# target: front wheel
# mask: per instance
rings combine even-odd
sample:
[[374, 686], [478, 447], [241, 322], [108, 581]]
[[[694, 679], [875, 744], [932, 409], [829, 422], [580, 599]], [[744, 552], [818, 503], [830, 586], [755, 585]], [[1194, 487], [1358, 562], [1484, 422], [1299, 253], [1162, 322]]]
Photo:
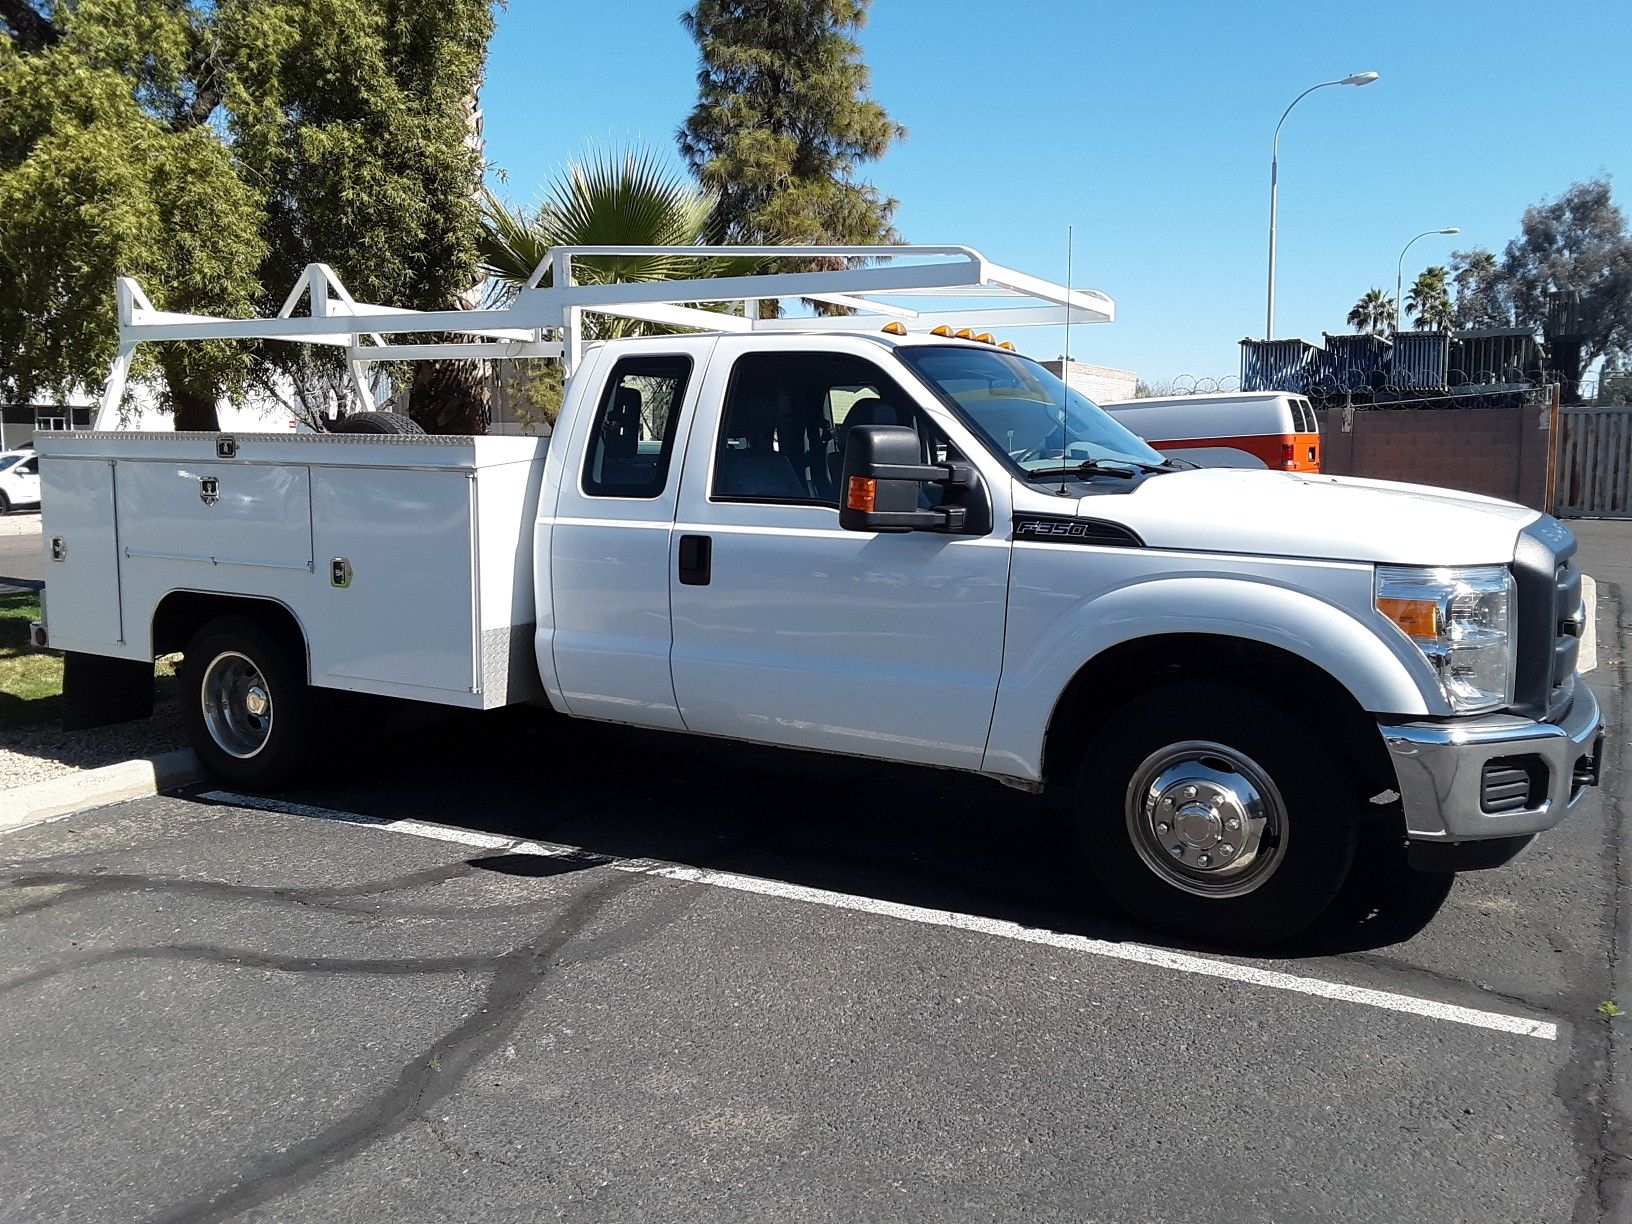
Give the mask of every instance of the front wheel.
[[258, 621], [232, 615], [206, 623], [187, 645], [180, 672], [185, 721], [191, 743], [206, 768], [220, 779], [253, 789], [268, 789], [289, 783], [310, 766], [316, 740], [316, 702], [295, 652]]
[[1339, 761], [1285, 712], [1249, 689], [1213, 682], [1186, 682], [1147, 692], [1116, 713], [1088, 746], [1077, 792], [1078, 827], [1091, 869], [1120, 906], [1144, 923], [1207, 942], [1263, 945], [1287, 939], [1308, 927], [1328, 908], [1343, 884], [1354, 856], [1360, 813], [1356, 793]]

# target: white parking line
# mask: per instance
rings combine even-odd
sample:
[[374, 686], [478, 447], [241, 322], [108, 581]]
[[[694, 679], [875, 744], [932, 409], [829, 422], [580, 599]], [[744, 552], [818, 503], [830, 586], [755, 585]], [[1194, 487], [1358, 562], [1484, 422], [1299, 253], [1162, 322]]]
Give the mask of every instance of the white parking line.
[[[1550, 1041], [1558, 1037], [1555, 1023], [1307, 977], [1135, 943], [1109, 941], [1020, 925], [1009, 921], [847, 894], [782, 881], [642, 859], [609, 861], [611, 869], [809, 903], [1008, 939], [1021, 942], [1393, 1011], [1432, 1019]], [[580, 847], [498, 836], [414, 820], [386, 820], [348, 812], [214, 790], [199, 798], [229, 805], [332, 820], [480, 848], [535, 855], [602, 857]]]

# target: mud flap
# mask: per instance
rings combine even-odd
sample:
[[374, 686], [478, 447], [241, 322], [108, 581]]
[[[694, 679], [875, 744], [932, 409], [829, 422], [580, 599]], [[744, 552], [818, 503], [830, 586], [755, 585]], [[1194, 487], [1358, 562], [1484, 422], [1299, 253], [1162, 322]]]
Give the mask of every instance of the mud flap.
[[75, 731], [148, 717], [152, 714], [154, 691], [154, 668], [151, 661], [125, 660], [77, 652], [64, 652], [62, 726], [64, 731]]

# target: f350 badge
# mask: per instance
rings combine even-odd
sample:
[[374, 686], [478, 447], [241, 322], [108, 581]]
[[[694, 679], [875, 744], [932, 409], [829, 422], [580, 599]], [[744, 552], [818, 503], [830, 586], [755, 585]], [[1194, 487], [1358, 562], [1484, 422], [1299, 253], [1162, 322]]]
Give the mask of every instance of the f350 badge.
[[218, 478], [212, 476], [200, 477], [200, 490], [199, 495], [202, 502], [207, 506], [214, 506], [219, 500], [219, 489]]

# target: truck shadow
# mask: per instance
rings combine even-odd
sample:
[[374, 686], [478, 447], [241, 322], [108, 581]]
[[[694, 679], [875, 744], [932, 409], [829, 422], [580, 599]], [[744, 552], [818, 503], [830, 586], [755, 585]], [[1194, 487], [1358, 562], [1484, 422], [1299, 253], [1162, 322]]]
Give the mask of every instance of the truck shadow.
[[[970, 775], [570, 720], [531, 710], [510, 710], [482, 716], [435, 717], [392, 711], [369, 742], [352, 743], [318, 783], [287, 798], [386, 819], [415, 818], [505, 835], [570, 844], [599, 857], [658, 859], [923, 907], [966, 913], [1100, 939], [1210, 951], [1132, 924], [1105, 897], [1084, 865], [1070, 821], [1061, 804]], [[1321, 925], [1295, 940], [1254, 954], [1267, 959], [1309, 958], [1384, 947], [1409, 939], [1431, 920], [1449, 891], [1451, 878], [1400, 871], [1396, 847], [1371, 845], [1362, 853], [1350, 884]], [[524, 875], [524, 863], [494, 868]]]

